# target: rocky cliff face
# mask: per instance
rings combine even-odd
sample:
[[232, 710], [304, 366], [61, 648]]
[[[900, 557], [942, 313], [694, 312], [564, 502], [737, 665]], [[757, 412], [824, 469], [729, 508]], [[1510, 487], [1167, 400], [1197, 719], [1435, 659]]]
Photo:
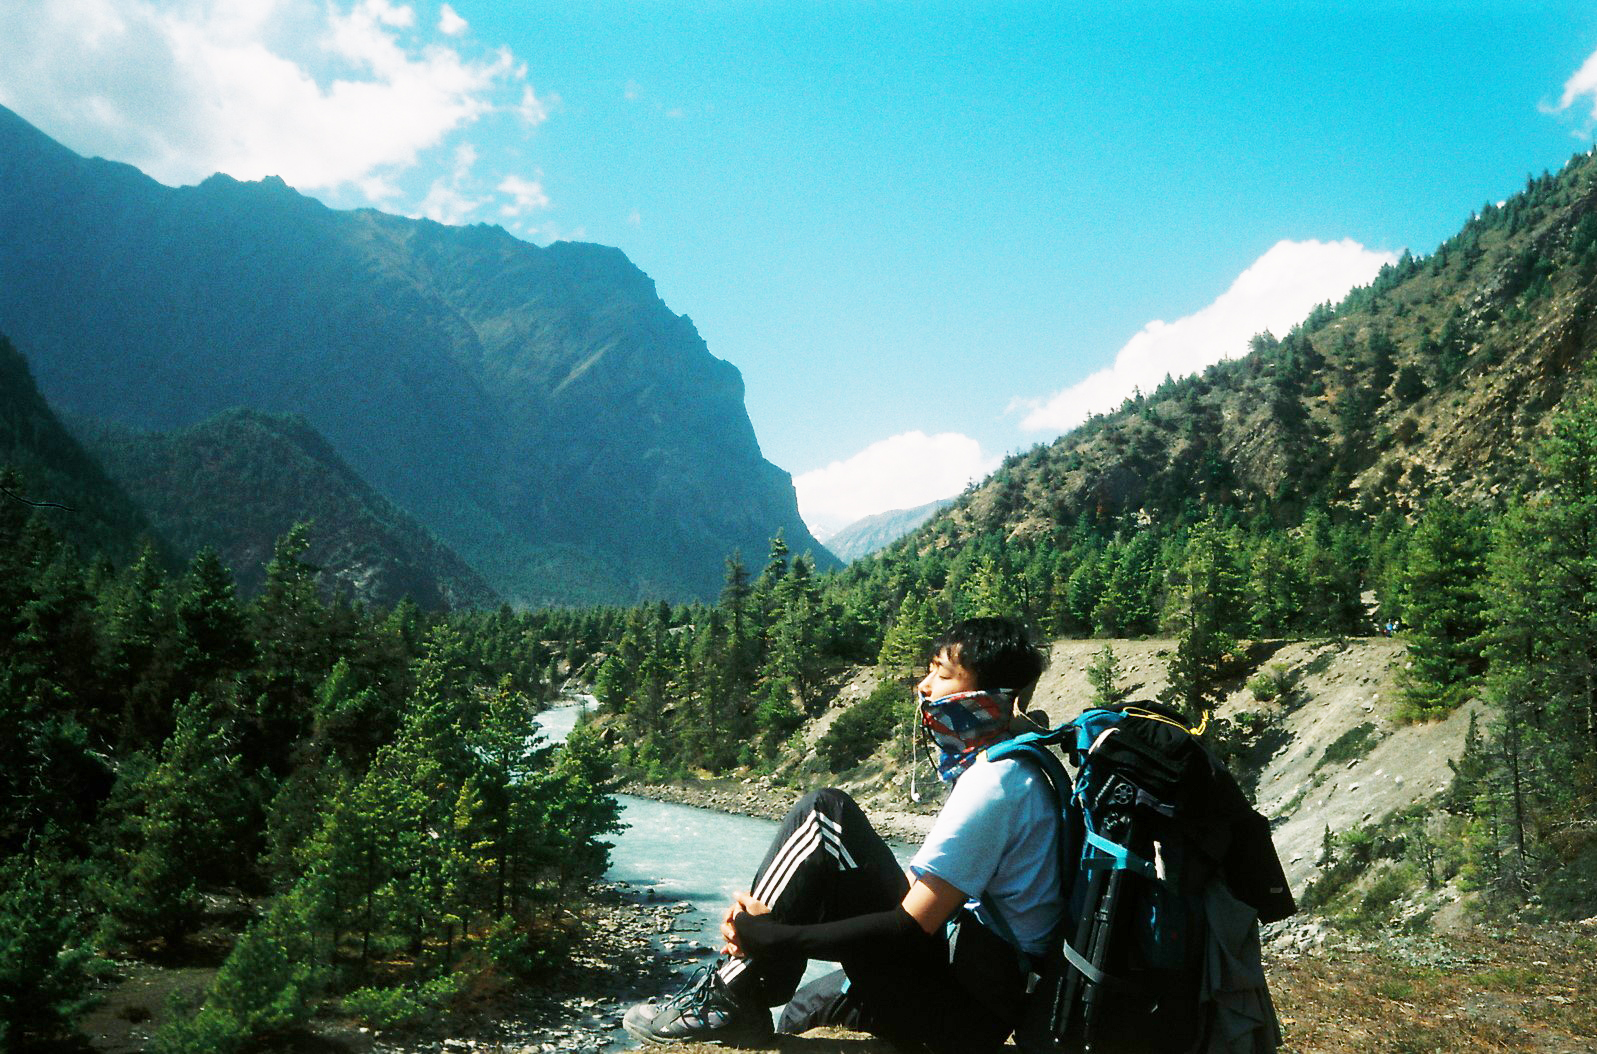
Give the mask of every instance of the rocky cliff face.
[[830, 563], [799, 517], [789, 475], [763, 459], [747, 416], [738, 370], [711, 355], [691, 323], [661, 303], [651, 281], [615, 249], [566, 242], [540, 249], [492, 227], [450, 228], [369, 211], [333, 212], [273, 178], [249, 185], [218, 175], [195, 187], [167, 189], [125, 165], [79, 158], [4, 109], [0, 112], [0, 325], [29, 357], [46, 397], [72, 413], [159, 429], [187, 426], [233, 406], [302, 414], [366, 480], [418, 517], [480, 570], [500, 593], [521, 603], [610, 602], [714, 595], [728, 552], [761, 553], [775, 532]]

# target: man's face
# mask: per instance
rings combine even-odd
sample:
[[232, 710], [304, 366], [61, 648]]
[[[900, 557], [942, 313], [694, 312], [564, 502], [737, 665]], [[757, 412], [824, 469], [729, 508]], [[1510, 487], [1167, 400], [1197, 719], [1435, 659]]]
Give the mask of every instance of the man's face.
[[918, 685], [917, 689], [922, 698], [934, 700], [956, 693], [975, 691], [978, 687], [976, 675], [958, 662], [957, 650], [945, 647], [930, 661], [927, 674]]

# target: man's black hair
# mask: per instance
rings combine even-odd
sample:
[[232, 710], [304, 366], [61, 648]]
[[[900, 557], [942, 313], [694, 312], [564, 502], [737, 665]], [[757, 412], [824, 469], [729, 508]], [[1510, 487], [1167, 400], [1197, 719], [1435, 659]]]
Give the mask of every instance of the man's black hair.
[[932, 642], [932, 654], [937, 655], [947, 649], [950, 656], [976, 676], [978, 688], [982, 690], [1010, 689], [1019, 697], [1036, 682], [1046, 665], [1046, 657], [1032, 642], [1024, 626], [1014, 619], [995, 617], [979, 617], [956, 622]]

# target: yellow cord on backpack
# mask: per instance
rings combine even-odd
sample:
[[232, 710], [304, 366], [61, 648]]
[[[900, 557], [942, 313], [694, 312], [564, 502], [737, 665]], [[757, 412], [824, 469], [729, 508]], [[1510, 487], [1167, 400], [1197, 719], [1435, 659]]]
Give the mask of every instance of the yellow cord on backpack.
[[1206, 710], [1203, 714], [1202, 718], [1196, 727], [1190, 727], [1165, 715], [1134, 706], [1124, 707], [1123, 713], [1127, 715], [1162, 722], [1185, 731], [1194, 736], [1201, 736], [1206, 729], [1210, 716], [1210, 711]]

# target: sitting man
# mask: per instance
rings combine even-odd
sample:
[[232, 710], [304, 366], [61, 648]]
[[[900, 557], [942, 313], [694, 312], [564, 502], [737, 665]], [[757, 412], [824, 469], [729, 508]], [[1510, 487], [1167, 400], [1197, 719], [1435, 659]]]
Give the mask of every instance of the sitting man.
[[[623, 1025], [635, 1037], [651, 1044], [689, 1039], [757, 1046], [771, 1038], [770, 1007], [787, 1003], [779, 1028], [786, 1034], [834, 1024], [878, 1035], [904, 1050], [972, 1054], [997, 1049], [1012, 1031], [1024, 984], [1023, 956], [1040, 954], [1063, 909], [1057, 860], [1058, 806], [1044, 777], [1017, 759], [989, 761], [982, 751], [1009, 736], [1017, 707], [1032, 691], [1046, 661], [1016, 621], [980, 617], [957, 623], [935, 642], [929, 670], [918, 686], [921, 721], [935, 746], [938, 776], [954, 785], [926, 840], [905, 871], [849, 795], [831, 788], [805, 795], [787, 816], [749, 891], [738, 895], [722, 921], [723, 957], [674, 997], [633, 1006]], [[796, 991], [810, 958], [839, 962], [842, 968]]]

